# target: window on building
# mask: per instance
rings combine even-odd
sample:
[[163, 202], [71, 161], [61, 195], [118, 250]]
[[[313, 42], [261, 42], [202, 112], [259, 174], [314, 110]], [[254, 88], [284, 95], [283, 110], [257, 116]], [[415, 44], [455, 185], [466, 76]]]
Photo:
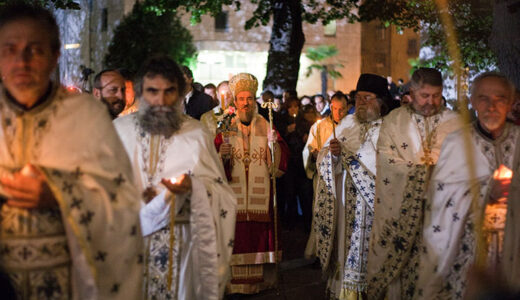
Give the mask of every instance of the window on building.
[[246, 57], [242, 55], [237, 55], [236, 58], [236, 64], [235, 66], [240, 68], [244, 68], [247, 67], [246, 61]]
[[224, 31], [224, 32], [228, 30], [228, 12], [226, 12], [222, 11], [215, 16], [215, 30], [218, 31]]
[[413, 38], [412, 39], [408, 39], [407, 54], [410, 56], [417, 56], [418, 54], [418, 50], [417, 39]]
[[227, 68], [231, 68], [235, 67], [234, 58], [235, 57], [231, 54], [226, 54], [225, 57], [225, 67]]
[[101, 30], [102, 32], [106, 32], [108, 27], [108, 10], [107, 8], [103, 8], [101, 14]]
[[382, 53], [378, 54], [376, 54], [375, 57], [376, 64], [376, 68], [380, 69], [384, 69], [386, 66], [386, 54]]
[[385, 40], [386, 36], [386, 32], [387, 28], [382, 24], [377, 27], [378, 35], [378, 36], [380, 40]]
[[333, 37], [336, 36], [336, 20], [334, 20], [325, 25], [324, 26], [324, 35], [327, 36]]

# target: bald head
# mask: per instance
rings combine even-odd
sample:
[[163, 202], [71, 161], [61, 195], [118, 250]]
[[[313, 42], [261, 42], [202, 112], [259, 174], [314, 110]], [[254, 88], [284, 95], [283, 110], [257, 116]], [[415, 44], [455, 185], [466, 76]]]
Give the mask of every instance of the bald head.
[[126, 104], [126, 96], [125, 89], [126, 91], [125, 78], [116, 70], [109, 69], [111, 70], [105, 70], [99, 73], [95, 77], [94, 82], [94, 86], [93, 95], [107, 105], [110, 114], [112, 118], [116, 118], [124, 109]]

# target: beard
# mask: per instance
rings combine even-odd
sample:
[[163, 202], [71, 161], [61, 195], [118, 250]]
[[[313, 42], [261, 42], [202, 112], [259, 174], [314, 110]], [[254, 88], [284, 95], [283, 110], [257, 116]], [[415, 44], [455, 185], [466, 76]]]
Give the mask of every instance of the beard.
[[505, 123], [505, 118], [502, 118], [500, 115], [496, 114], [482, 114], [484, 115], [479, 118], [479, 121], [484, 128], [489, 131], [494, 131], [501, 128]]
[[252, 119], [255, 111], [254, 112], [254, 109], [247, 110], [249, 109], [244, 109], [240, 110], [237, 110], [237, 113], [241, 122], [243, 123], [247, 123], [251, 122]]
[[115, 101], [111, 102], [106, 98], [101, 96], [101, 100], [107, 107], [110, 115], [114, 120], [124, 109], [126, 104], [124, 100], [122, 99], [116, 99]]
[[412, 107], [416, 113], [426, 117], [432, 116], [440, 112], [442, 107], [440, 106], [433, 105], [429, 104], [427, 104], [420, 106], [419, 105], [412, 102]]
[[374, 109], [370, 107], [358, 107], [360, 108], [356, 108], [355, 115], [356, 119], [361, 123], [374, 121], [380, 117], [380, 112], [379, 112]]
[[170, 106], [150, 106], [145, 99], [140, 102], [141, 106], [138, 112], [139, 126], [145, 131], [153, 135], [162, 135], [167, 138], [171, 137], [176, 132], [180, 129], [184, 120], [180, 106], [180, 102]]

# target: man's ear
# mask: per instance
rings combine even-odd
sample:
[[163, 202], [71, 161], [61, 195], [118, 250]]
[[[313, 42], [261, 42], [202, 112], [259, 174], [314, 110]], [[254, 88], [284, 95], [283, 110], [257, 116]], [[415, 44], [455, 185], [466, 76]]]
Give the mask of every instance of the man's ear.
[[101, 97], [101, 90], [96, 88], [94, 88], [93, 91], [93, 96], [98, 99], [102, 98]]

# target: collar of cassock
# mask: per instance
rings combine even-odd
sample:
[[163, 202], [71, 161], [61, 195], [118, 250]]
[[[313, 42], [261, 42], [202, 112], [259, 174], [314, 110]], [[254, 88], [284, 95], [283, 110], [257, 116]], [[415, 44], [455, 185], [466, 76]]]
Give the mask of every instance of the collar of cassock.
[[4, 88], [4, 90], [7, 101], [6, 101], [10, 108], [17, 114], [23, 114], [29, 112], [38, 112], [42, 110], [50, 104], [52, 99], [51, 95], [53, 91], [53, 86], [50, 82], [46, 91], [35, 103], [32, 107], [28, 108], [21, 104]]
[[493, 144], [500, 143], [508, 136], [510, 124], [507, 122], [505, 123], [503, 132], [502, 133], [498, 138], [494, 139], [493, 138], [491, 134], [483, 128], [478, 120], [474, 122], [474, 126], [477, 132], [484, 138]]

